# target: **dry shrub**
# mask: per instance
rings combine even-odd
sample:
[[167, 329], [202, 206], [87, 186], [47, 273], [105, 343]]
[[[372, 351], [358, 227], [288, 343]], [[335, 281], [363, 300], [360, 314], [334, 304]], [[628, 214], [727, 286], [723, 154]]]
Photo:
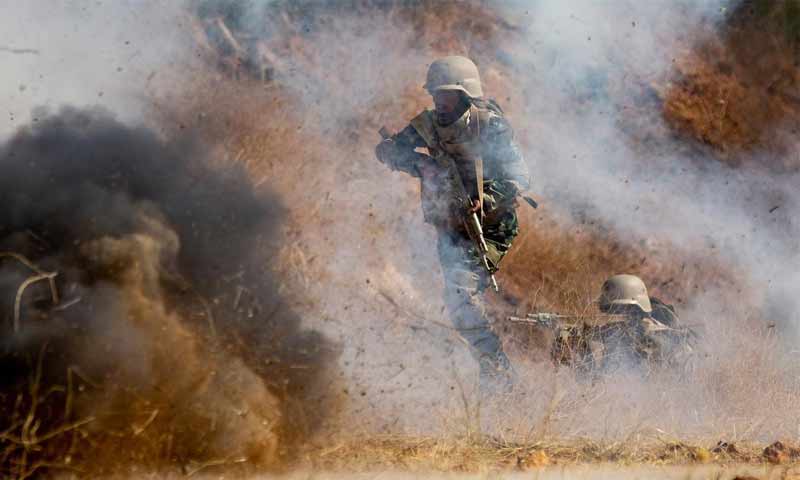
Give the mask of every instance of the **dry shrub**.
[[684, 54], [677, 58], [674, 83], [664, 91], [664, 117], [676, 131], [712, 148], [721, 160], [734, 165], [752, 161], [752, 151], [762, 153], [760, 164], [778, 171], [794, 171], [798, 166], [789, 152], [795, 148], [793, 138], [800, 120], [800, 100], [795, 93], [800, 79], [797, 73], [798, 49], [797, 24], [799, 17], [796, 1], [774, 2], [756, 0], [741, 2], [730, 12], [721, 33], [707, 32]]

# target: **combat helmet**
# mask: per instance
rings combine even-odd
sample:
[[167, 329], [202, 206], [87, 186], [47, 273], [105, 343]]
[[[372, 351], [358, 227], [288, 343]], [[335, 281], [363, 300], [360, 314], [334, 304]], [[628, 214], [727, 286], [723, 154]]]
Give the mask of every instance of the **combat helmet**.
[[427, 78], [424, 88], [432, 95], [436, 92], [447, 90], [464, 92], [469, 98], [479, 98], [483, 97], [483, 92], [477, 66], [468, 58], [461, 56], [447, 56], [433, 62], [428, 69]]
[[606, 280], [601, 289], [601, 293], [598, 300], [599, 306], [602, 311], [609, 311], [613, 306], [620, 305], [637, 305], [643, 312], [648, 313], [652, 312], [652, 307], [646, 287], [643, 281], [637, 276], [626, 274], [622, 274], [613, 276]]

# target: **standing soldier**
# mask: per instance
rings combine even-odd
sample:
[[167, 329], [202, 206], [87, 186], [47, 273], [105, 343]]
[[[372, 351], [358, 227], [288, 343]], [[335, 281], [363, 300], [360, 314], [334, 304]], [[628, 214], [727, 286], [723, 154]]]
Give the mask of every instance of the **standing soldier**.
[[[453, 324], [462, 337], [468, 341], [480, 367], [482, 389], [508, 385], [513, 381], [513, 370], [497, 335], [491, 330], [481, 296], [488, 286], [494, 285], [494, 274], [518, 233], [516, 209], [519, 192], [529, 187], [528, 168], [514, 139], [512, 130], [497, 102], [484, 98], [478, 68], [470, 59], [459, 56], [449, 56], [433, 62], [428, 71], [425, 88], [432, 95], [435, 109], [424, 111], [411, 120], [410, 125], [392, 137], [383, 132], [384, 140], [375, 148], [378, 159], [394, 170], [399, 170], [420, 178], [422, 185], [422, 207], [425, 220], [436, 227], [438, 235], [438, 253], [445, 280], [445, 302]], [[416, 152], [416, 148], [427, 148], [428, 155]]]

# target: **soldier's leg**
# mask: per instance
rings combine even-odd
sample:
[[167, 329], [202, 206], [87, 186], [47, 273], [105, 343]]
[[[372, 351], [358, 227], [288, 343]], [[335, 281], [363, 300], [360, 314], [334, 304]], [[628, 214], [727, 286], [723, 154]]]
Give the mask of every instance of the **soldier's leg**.
[[471, 345], [471, 352], [479, 363], [482, 380], [493, 377], [503, 376], [508, 377], [511, 370], [511, 365], [503, 349], [499, 338], [491, 328], [485, 313], [482, 295], [485, 284], [479, 261], [470, 250], [470, 245], [458, 236], [451, 235], [446, 232], [439, 232], [438, 249], [445, 280], [445, 303], [452, 321], [457, 331]]

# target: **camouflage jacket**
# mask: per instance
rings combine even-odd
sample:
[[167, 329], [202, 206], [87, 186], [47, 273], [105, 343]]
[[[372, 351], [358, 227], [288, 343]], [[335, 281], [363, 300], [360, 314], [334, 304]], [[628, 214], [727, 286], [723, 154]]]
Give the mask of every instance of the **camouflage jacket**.
[[[475, 100], [473, 105], [453, 127], [441, 127], [437, 124], [434, 110], [425, 110], [413, 119], [408, 126], [388, 140], [381, 143], [376, 150], [379, 159], [395, 170], [406, 172], [422, 179], [422, 197], [426, 221], [440, 225], [445, 214], [441, 199], [448, 195], [445, 184], [446, 173], [441, 171], [443, 166], [435, 160], [441, 155], [448, 155], [454, 160], [465, 187], [472, 198], [477, 198], [477, 187], [475, 161], [478, 156], [482, 159], [484, 184], [491, 185], [493, 190], [503, 192], [505, 200], [513, 200], [519, 190], [527, 189], [530, 181], [528, 167], [514, 138], [513, 130], [497, 104], [492, 101]], [[428, 155], [416, 152], [417, 148], [427, 148]]]

